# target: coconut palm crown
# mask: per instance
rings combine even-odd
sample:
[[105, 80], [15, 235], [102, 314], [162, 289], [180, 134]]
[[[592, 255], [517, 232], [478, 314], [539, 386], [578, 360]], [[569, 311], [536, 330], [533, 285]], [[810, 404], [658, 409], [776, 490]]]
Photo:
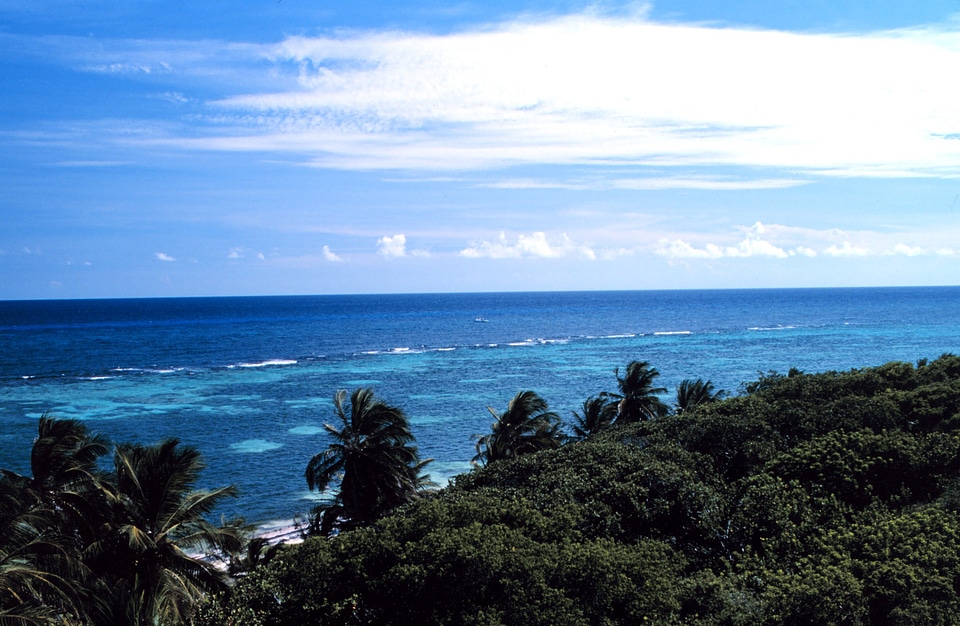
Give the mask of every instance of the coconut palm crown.
[[205, 551], [235, 549], [239, 539], [232, 528], [217, 527], [205, 520], [225, 498], [235, 495], [236, 489], [231, 486], [207, 490], [193, 489], [204, 467], [197, 449], [180, 445], [177, 439], [169, 439], [155, 446], [121, 445], [115, 449], [113, 479], [103, 487], [110, 508], [107, 522], [99, 540], [87, 549], [87, 562], [110, 586], [100, 591], [98, 605], [92, 609], [100, 614], [97, 623], [154, 624], [186, 624], [194, 607], [205, 594], [225, 589], [224, 577], [214, 566], [198, 557]]
[[716, 390], [712, 382], [698, 378], [697, 380], [689, 379], [682, 380], [676, 390], [675, 413], [679, 415], [694, 408], [694, 407], [723, 399], [727, 395], [725, 390]]
[[474, 465], [487, 465], [493, 462], [561, 446], [564, 438], [560, 428], [560, 420], [558, 415], [550, 410], [546, 401], [534, 391], [519, 391], [509, 402], [506, 410], [500, 413], [491, 407], [487, 409], [495, 418], [489, 434], [479, 437], [476, 446], [477, 453], [473, 459]]
[[335, 484], [339, 489], [333, 499], [315, 509], [314, 530], [326, 534], [335, 528], [344, 529], [370, 524], [395, 508], [416, 498], [430, 485], [429, 477], [420, 473], [431, 460], [421, 460], [404, 410], [377, 399], [372, 389], [360, 388], [352, 392], [348, 403], [345, 389], [338, 391], [334, 397], [336, 423], [323, 425], [333, 440], [328, 448], [312, 457], [306, 468], [305, 476], [309, 489], [322, 491]]
[[633, 423], [664, 416], [669, 412], [669, 406], [660, 400], [659, 395], [666, 393], [666, 388], [654, 386], [654, 381], [660, 373], [647, 362], [643, 361], [630, 361], [621, 377], [619, 367], [615, 371], [618, 384], [619, 393], [610, 395], [619, 400], [617, 423]]
[[603, 431], [612, 425], [617, 416], [618, 408], [618, 403], [612, 400], [608, 394], [604, 393], [597, 396], [591, 396], [583, 402], [581, 413], [573, 411], [574, 421], [572, 428], [576, 439], [581, 440]]

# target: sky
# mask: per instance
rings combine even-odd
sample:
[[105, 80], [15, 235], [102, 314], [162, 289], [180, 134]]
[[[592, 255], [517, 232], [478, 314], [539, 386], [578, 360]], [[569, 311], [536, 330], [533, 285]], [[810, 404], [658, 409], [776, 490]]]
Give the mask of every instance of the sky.
[[884, 0], [577, 2], [214, 0], [0, 0], [0, 300], [72, 298], [435, 292], [960, 285], [960, 0]]

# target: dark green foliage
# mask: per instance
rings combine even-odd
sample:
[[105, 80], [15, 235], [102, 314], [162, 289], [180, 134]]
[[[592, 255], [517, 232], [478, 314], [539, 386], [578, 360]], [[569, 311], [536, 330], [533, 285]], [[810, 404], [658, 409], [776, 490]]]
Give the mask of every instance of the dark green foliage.
[[691, 379], [684, 379], [678, 386], [676, 392], [675, 413], [680, 414], [701, 405], [717, 401], [726, 396], [725, 390], [716, 390], [712, 382], [703, 380], [699, 378], [695, 380]]
[[331, 540], [312, 540], [301, 546], [287, 548], [270, 567], [256, 572], [237, 585], [234, 600], [219, 608], [219, 619], [244, 617], [245, 624], [522, 624], [539, 625], [661, 622], [680, 608], [675, 590], [682, 561], [663, 543], [646, 540], [628, 544], [607, 539], [585, 539], [569, 529], [569, 520], [547, 517], [522, 499], [504, 500], [483, 491], [422, 502], [367, 529], [351, 532]]
[[332, 483], [337, 483], [338, 490], [332, 500], [315, 509], [315, 530], [320, 534], [328, 534], [335, 529], [345, 529], [367, 525], [399, 506], [415, 499], [430, 480], [420, 472], [430, 460], [421, 461], [406, 416], [401, 409], [376, 399], [371, 389], [357, 389], [351, 395], [347, 406], [345, 390], [338, 391], [334, 398], [336, 425], [324, 424], [333, 441], [328, 448], [311, 458], [304, 473], [309, 488], [323, 491]]
[[170, 440], [156, 446], [117, 446], [112, 473], [98, 471], [98, 460], [109, 451], [105, 440], [87, 431], [82, 422], [42, 417], [38, 423], [38, 435], [32, 451], [32, 476], [21, 476], [5, 470], [0, 477], [0, 624], [128, 625], [151, 624], [175, 625], [188, 623], [197, 603], [209, 592], [225, 589], [222, 576], [212, 565], [190, 554], [239, 548], [230, 529], [216, 528], [204, 519], [219, 501], [233, 493], [232, 487], [203, 492], [192, 488], [203, 467], [197, 451]]
[[487, 408], [495, 419], [489, 434], [479, 437], [476, 446], [477, 453], [473, 460], [476, 465], [484, 465], [558, 447], [563, 443], [564, 437], [562, 433], [559, 416], [554, 412], [550, 411], [547, 402], [533, 391], [520, 391], [509, 402], [506, 410], [499, 414], [491, 407]]
[[574, 422], [572, 426], [575, 438], [581, 440], [601, 432], [609, 428], [616, 419], [618, 410], [618, 403], [614, 401], [606, 394], [601, 394], [597, 396], [592, 396], [585, 400], [580, 413], [573, 412]]
[[832, 495], [841, 501], [859, 509], [878, 500], [884, 503], [899, 505], [928, 502], [943, 491], [946, 474], [952, 473], [954, 461], [960, 449], [960, 439], [957, 435], [936, 433], [917, 436], [898, 430], [878, 433], [862, 430], [851, 432], [833, 431], [800, 444], [780, 455], [769, 464], [767, 471], [786, 480], [797, 479], [813, 497]]
[[190, 555], [213, 549], [236, 549], [237, 537], [232, 528], [218, 528], [205, 519], [223, 499], [235, 495], [235, 488], [228, 487], [212, 490], [195, 490], [194, 486], [204, 468], [198, 451], [171, 439], [154, 446], [119, 445], [114, 452], [114, 474], [102, 486], [107, 502], [105, 521], [96, 541], [85, 548], [83, 557], [93, 572], [104, 585], [99, 591], [98, 620], [108, 620], [112, 623], [150, 624], [157, 620], [161, 623], [179, 624], [187, 621], [197, 601], [205, 594], [225, 589], [223, 577], [212, 564]]
[[[211, 606], [206, 624], [246, 623], [253, 624], [632, 624], [644, 622], [674, 624], [952, 624], [960, 611], [960, 357], [947, 356], [915, 366], [903, 362], [843, 373], [768, 375], [745, 387], [743, 396], [695, 405], [671, 416], [654, 410], [565, 446], [503, 460], [460, 477], [439, 495], [403, 508], [368, 529], [284, 551], [278, 561], [242, 580], [229, 602]], [[652, 368], [642, 363], [649, 392]]]
[[618, 387], [618, 393], [611, 396], [619, 400], [617, 424], [628, 424], [663, 416], [668, 413], [669, 407], [659, 399], [659, 395], [666, 393], [666, 388], [653, 386], [655, 379], [659, 377], [659, 372], [646, 361], [631, 361], [626, 367], [622, 377], [618, 367], [615, 371]]
[[[713, 625], [874, 624], [954, 624], [960, 614], [960, 357], [948, 355], [916, 364], [896, 363], [842, 373], [764, 375], [735, 398], [690, 404], [673, 416], [658, 409], [578, 434], [581, 439], [560, 447], [557, 419], [533, 392], [519, 393], [477, 451], [486, 465], [460, 477], [440, 493], [410, 500], [366, 527], [276, 550], [267, 564], [255, 567], [196, 616], [196, 625], [364, 624], [595, 625], [652, 623]], [[23, 478], [8, 474], [0, 484], [1, 524], [19, 539], [0, 539], [0, 580], [9, 586], [0, 611], [10, 610], [9, 590], [30, 597], [24, 614], [41, 622], [70, 614], [79, 597], [69, 576], [69, 549], [43, 543], [45, 532], [63, 522]], [[636, 376], [649, 399], [656, 370], [636, 361]], [[516, 435], [550, 434], [550, 444], [537, 447]], [[19, 556], [30, 568], [19, 581], [9, 567]], [[35, 544], [50, 560], [14, 549]], [[118, 472], [111, 495], [127, 491]], [[598, 418], [605, 404], [595, 398]], [[580, 425], [588, 426], [586, 404]]]

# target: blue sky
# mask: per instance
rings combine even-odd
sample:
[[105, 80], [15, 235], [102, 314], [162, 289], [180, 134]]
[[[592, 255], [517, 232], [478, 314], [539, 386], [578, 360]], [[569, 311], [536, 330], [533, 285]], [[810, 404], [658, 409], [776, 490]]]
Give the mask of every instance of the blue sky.
[[855, 1], [585, 3], [216, 1], [0, 0], [0, 299], [465, 291], [933, 285], [960, 284], [960, 1], [918, 3]]

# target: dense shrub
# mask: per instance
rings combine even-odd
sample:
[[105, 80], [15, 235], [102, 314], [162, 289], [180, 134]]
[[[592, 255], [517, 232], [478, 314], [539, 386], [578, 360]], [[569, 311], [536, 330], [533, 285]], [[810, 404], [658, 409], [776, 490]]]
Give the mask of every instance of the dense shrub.
[[644, 623], [736, 624], [953, 624], [960, 606], [960, 358], [946, 355], [931, 362], [897, 363], [848, 372], [770, 374], [744, 387], [743, 395], [673, 415], [615, 427], [586, 440], [475, 470], [435, 496], [408, 506], [368, 528], [286, 549], [274, 562], [249, 576], [200, 616], [202, 624], [627, 624]]

